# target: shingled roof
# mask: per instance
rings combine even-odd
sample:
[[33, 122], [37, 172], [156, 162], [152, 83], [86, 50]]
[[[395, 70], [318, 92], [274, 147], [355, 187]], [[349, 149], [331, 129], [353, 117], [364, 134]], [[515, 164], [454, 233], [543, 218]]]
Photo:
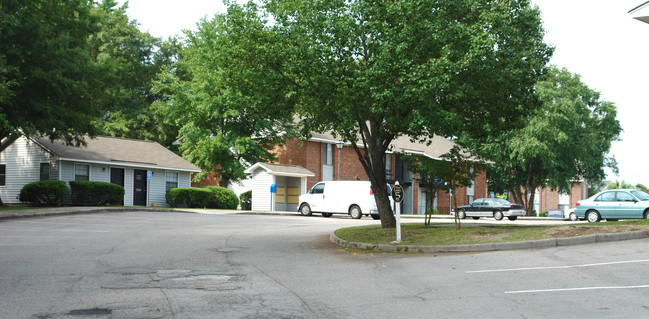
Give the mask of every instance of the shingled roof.
[[[442, 160], [441, 156], [449, 152], [456, 144], [452, 141], [440, 136], [434, 135], [429, 141], [430, 143], [414, 141], [416, 142], [411, 141], [409, 136], [399, 136], [391, 142], [389, 152], [400, 153], [406, 153], [422, 155], [437, 160]], [[328, 143], [341, 143], [340, 137], [336, 138], [330, 133], [312, 133], [310, 140]], [[478, 160], [478, 158], [467, 153], [464, 153], [468, 156], [469, 160]], [[359, 141], [358, 147], [363, 147]]]
[[36, 138], [30, 139], [49, 152], [63, 160], [93, 163], [120, 166], [149, 168], [156, 169], [171, 169], [180, 171], [201, 172], [199, 168], [164, 147], [158, 143], [150, 141], [98, 136], [97, 138], [85, 138], [87, 146], [76, 147], [67, 145], [58, 141], [53, 142], [46, 138]]

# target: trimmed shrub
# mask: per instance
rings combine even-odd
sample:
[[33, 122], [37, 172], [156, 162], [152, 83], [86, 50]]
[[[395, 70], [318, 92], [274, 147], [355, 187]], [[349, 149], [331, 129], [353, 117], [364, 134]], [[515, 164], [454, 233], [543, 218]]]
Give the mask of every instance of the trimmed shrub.
[[60, 206], [69, 195], [70, 190], [64, 181], [49, 180], [47, 181], [40, 181], [27, 184], [21, 190], [19, 196], [19, 200], [33, 205], [50, 206]]
[[236, 209], [239, 204], [239, 200], [234, 192], [228, 188], [216, 186], [204, 186], [203, 188], [210, 190], [212, 193], [212, 197], [208, 205], [209, 208], [222, 209]]
[[71, 187], [71, 199], [74, 206], [100, 206], [112, 204], [113, 205], [117, 205], [122, 203], [124, 197], [125, 191], [124, 187], [112, 183], [91, 181], [70, 181], [69, 183]]
[[208, 189], [202, 188], [174, 188], [167, 191], [166, 198], [167, 202], [171, 207], [184, 206], [192, 208], [202, 208], [207, 207], [212, 197], [212, 191]]
[[252, 189], [241, 194], [240, 195], [240, 199], [241, 209], [244, 210], [251, 210], [252, 208], [252, 202], [251, 204], [252, 198]]

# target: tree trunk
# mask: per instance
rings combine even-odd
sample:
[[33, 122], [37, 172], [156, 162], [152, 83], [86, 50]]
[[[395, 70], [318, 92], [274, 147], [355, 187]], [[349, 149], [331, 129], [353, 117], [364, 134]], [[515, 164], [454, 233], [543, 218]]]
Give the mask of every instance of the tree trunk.
[[454, 209], [453, 207], [456, 231], [459, 231], [461, 228], [461, 222], [457, 213], [457, 201], [455, 193], [455, 189], [451, 190], [453, 195], [453, 203]]
[[362, 150], [354, 143], [350, 143], [356, 153], [364, 169], [370, 180], [381, 222], [382, 228], [396, 228], [396, 220], [390, 203], [388, 191], [387, 181], [385, 173], [385, 153], [392, 139], [379, 139], [377, 136], [377, 125], [365, 123], [358, 123], [364, 147]]

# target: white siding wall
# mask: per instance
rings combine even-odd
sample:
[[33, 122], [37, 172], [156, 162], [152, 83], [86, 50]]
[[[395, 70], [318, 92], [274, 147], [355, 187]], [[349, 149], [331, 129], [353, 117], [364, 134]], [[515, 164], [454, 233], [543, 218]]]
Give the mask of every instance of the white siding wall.
[[160, 206], [166, 206], [165, 194], [165, 190], [166, 178], [164, 170], [150, 170], [153, 174], [152, 173], [151, 181], [147, 181], [147, 206], [153, 206], [153, 203]]
[[[49, 162], [51, 171], [50, 178], [63, 181], [69, 186], [69, 182], [75, 180], [74, 168], [75, 164], [90, 165], [89, 179], [93, 181], [110, 182], [110, 167], [124, 168], [124, 185], [125, 189], [124, 206], [133, 206], [133, 198], [134, 168], [85, 163], [70, 161], [58, 161], [49, 153], [27, 138], [21, 137], [0, 153], [0, 164], [6, 165], [6, 186], [0, 186], [0, 195], [4, 203], [19, 203], [17, 196], [24, 185], [40, 180], [40, 163]], [[155, 202], [160, 206], [168, 206], [165, 199], [166, 178], [164, 170], [152, 170], [153, 176], [148, 188], [148, 206]], [[178, 187], [191, 187], [191, 177], [189, 172], [179, 172]]]
[[[187, 188], [191, 187], [191, 173], [187, 172], [179, 172], [178, 177], [178, 187], [183, 188]], [[166, 186], [166, 182], [165, 180], [165, 184]]]
[[252, 178], [255, 181], [253, 190], [252, 191], [252, 210], [259, 210], [266, 211], [270, 210], [270, 203], [271, 199], [270, 192], [270, 186], [274, 181], [274, 177], [262, 169], [258, 169], [252, 174]]
[[[6, 149], [0, 153], [0, 164], [6, 165], [6, 186], [0, 186], [0, 195], [4, 203], [20, 203], [18, 196], [23, 186], [29, 183], [39, 181], [40, 179], [40, 163], [53, 161], [51, 154], [45, 151], [39, 146], [22, 136]], [[56, 177], [53, 172], [52, 178]], [[54, 164], [51, 169], [54, 169]]]

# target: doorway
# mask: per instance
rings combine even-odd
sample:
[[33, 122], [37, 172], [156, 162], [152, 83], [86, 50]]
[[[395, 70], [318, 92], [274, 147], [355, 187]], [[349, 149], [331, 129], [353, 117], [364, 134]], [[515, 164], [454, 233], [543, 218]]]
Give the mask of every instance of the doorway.
[[137, 168], [134, 172], [134, 190], [133, 205], [138, 206], [146, 206], [147, 192], [147, 170], [137, 170]]

